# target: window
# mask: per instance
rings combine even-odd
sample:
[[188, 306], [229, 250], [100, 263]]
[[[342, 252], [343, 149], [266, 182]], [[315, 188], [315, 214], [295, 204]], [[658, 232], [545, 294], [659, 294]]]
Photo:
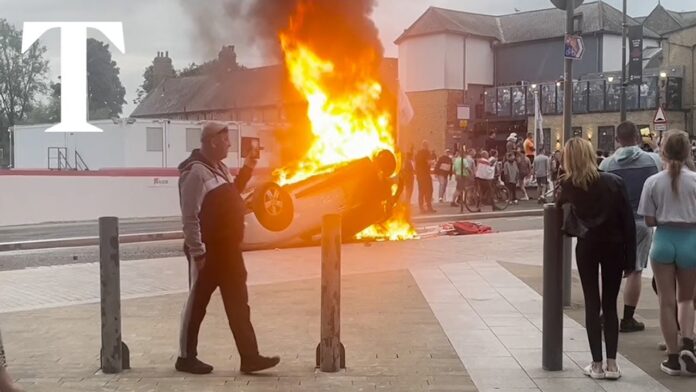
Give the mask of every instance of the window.
[[639, 87], [640, 103], [640, 109], [657, 109], [657, 77], [650, 77], [648, 78], [644, 78]]
[[682, 78], [670, 78], [667, 80], [666, 97], [666, 105], [667, 109], [676, 110], [682, 110]]
[[574, 34], [582, 34], [583, 28], [583, 15], [584, 14], [580, 13], [573, 16], [573, 26]]
[[599, 126], [598, 129], [598, 149], [609, 153], [613, 152], [615, 149], [615, 130], [614, 126]]
[[552, 114], [557, 113], [556, 106], [556, 84], [546, 84], [541, 86], [541, 97], [540, 97], [542, 109], [542, 114]]
[[584, 81], [580, 82], [575, 82], [573, 86], [573, 99], [572, 97], [573, 105], [573, 113], [587, 113], [588, 105], [587, 99], [588, 97], [588, 82]]
[[498, 116], [505, 117], [511, 117], [511, 101], [512, 103], [511, 94], [511, 89], [506, 87], [507, 88], [499, 88], [497, 98], [497, 112]]
[[186, 152], [190, 152], [200, 147], [200, 139], [202, 130], [198, 128], [186, 128]]
[[[525, 116], [527, 113], [527, 107], [525, 89], [522, 87], [515, 87], [511, 89], [512, 99], [512, 115], [516, 117]], [[533, 111], [533, 98], [529, 104]]]
[[146, 127], [146, 152], [163, 152], [163, 129], [158, 127]]
[[490, 115], [493, 116], [497, 114], [496, 109], [496, 88], [490, 88], [485, 90], [484, 95], [484, 106], [486, 115]]
[[605, 102], [605, 82], [606, 81], [602, 80], [589, 81], [589, 112], [600, 112], [605, 110], [604, 106]]

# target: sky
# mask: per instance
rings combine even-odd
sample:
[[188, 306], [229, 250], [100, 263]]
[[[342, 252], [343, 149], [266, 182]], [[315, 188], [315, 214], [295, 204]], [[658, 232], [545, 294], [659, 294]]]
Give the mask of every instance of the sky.
[[[201, 63], [215, 57], [221, 45], [235, 45], [239, 63], [249, 67], [259, 66], [277, 62], [271, 58], [267, 58], [252, 40], [249, 32], [239, 21], [227, 20], [220, 11], [217, 21], [219, 36], [214, 42], [202, 42], [191, 9], [197, 5], [205, 5], [206, 13], [222, 7], [222, 3], [246, 2], [250, 0], [0, 0], [1, 17], [20, 28], [25, 21], [123, 21], [126, 52], [122, 54], [112, 45], [112, 54], [121, 71], [121, 80], [126, 89], [128, 104], [123, 108], [125, 117], [136, 107], [132, 104], [137, 88], [142, 82], [143, 70], [150, 64], [158, 51], [168, 51], [176, 69], [182, 68], [193, 62]], [[379, 30], [380, 38], [387, 56], [397, 57], [398, 49], [392, 42], [430, 6], [435, 6], [457, 10], [497, 15], [553, 7], [549, 0], [377, 0], [378, 4], [373, 13], [373, 19]], [[50, 79], [56, 81], [60, 73], [59, 32], [53, 29], [42, 36], [41, 41], [47, 48], [50, 62]], [[628, 0], [628, 13], [632, 16], [647, 16], [659, 0]], [[669, 9], [677, 11], [696, 10], [696, 0], [662, 0], [662, 5]], [[605, 0], [604, 2], [620, 9], [622, 0]], [[88, 36], [107, 41], [100, 33], [92, 32]]]

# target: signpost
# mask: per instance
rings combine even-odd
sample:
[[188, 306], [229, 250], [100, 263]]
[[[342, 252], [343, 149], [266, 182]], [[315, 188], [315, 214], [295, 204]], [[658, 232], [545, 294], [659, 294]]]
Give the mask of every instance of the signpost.
[[565, 35], [565, 41], [564, 58], [572, 60], [581, 60], [585, 50], [584, 42], [581, 36], [577, 35]]
[[659, 107], [655, 114], [653, 122], [654, 126], [654, 130], [657, 132], [660, 132], [660, 134], [668, 129], [668, 125], [667, 127], [668, 122], [665, 114], [662, 108], [663, 107]]

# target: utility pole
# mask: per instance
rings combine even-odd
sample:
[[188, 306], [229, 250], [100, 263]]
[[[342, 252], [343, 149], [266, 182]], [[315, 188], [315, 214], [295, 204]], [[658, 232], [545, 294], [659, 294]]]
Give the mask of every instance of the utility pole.
[[[564, 120], [563, 124], [564, 132], [564, 144], [572, 137], [572, 97], [573, 91], [572, 64], [573, 60], [566, 57], [564, 65]], [[575, 0], [568, 0], [566, 7], [566, 34], [571, 35], [574, 33], [573, 28], [574, 13], [576, 2]]]
[[626, 111], [626, 89], [627, 85], [626, 66], [627, 59], [626, 52], [627, 30], [627, 0], [623, 0], [623, 9], [622, 38], [622, 74], [621, 78], [620, 99], [620, 121], [622, 122], [626, 121], [627, 117]]

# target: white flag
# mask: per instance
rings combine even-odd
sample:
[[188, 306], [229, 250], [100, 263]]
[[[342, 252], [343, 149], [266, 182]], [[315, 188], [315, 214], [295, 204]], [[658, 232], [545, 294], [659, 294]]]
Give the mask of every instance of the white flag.
[[543, 118], [540, 105], [539, 96], [538, 90], [534, 95], [535, 99], [535, 125], [534, 138], [535, 146], [537, 153], [544, 149], [544, 141]]
[[415, 113], [413, 108], [407, 95], [401, 87], [399, 87], [398, 109], [399, 123], [403, 125], [408, 124], [413, 118]]

